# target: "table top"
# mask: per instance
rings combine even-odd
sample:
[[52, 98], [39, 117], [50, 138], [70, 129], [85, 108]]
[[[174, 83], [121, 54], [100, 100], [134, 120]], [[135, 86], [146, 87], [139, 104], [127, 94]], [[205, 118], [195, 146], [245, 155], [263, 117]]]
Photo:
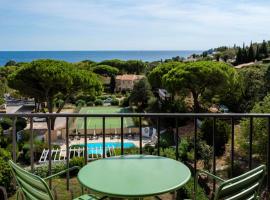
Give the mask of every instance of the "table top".
[[180, 162], [175, 160], [163, 157], [148, 155], [127, 155], [123, 156], [111, 157], [94, 161], [83, 167], [78, 174], [78, 179], [81, 184], [93, 191], [112, 197], [139, 197], [152, 196], [176, 190], [182, 187], [191, 177], [191, 173], [187, 166]]

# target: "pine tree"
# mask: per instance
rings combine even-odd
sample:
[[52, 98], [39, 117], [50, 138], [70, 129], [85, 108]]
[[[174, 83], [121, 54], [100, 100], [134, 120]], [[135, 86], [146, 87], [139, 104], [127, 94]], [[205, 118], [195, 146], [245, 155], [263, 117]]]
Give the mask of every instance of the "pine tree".
[[256, 51], [255, 58], [257, 61], [260, 60], [260, 56], [259, 45], [257, 43], [256, 47]]
[[268, 53], [266, 41], [264, 39], [260, 48], [260, 52], [259, 50], [261, 56], [263, 57], [261, 58], [265, 58], [268, 57]]
[[236, 56], [236, 64], [238, 65], [243, 63], [242, 51], [240, 47], [238, 47], [238, 50]]
[[248, 54], [246, 49], [245, 44], [243, 44], [242, 53], [242, 63], [247, 63], [248, 61]]
[[252, 41], [248, 50], [248, 62], [253, 62], [255, 59], [255, 55], [253, 46]]

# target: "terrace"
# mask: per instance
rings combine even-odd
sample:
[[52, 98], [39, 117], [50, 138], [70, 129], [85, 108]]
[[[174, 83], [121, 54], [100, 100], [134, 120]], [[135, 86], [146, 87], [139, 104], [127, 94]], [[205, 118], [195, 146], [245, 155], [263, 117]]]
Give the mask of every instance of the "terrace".
[[[125, 140], [124, 119], [129, 117], [138, 118], [139, 123], [138, 128], [139, 132], [136, 136], [139, 145], [136, 154], [148, 154], [149, 152], [145, 151], [143, 143], [142, 127], [142, 119], [149, 118], [154, 121], [157, 131], [157, 142], [155, 146], [156, 152], [157, 155], [161, 155], [160, 139], [162, 122], [165, 120], [174, 122], [175, 138], [175, 155], [174, 159], [180, 161], [178, 144], [181, 139], [181, 134], [179, 128], [179, 121], [184, 118], [187, 118], [193, 121], [194, 131], [193, 135], [194, 141], [194, 153], [192, 162], [183, 162], [190, 168], [193, 178], [197, 169], [202, 168], [198, 153], [197, 145], [200, 140], [198, 133], [199, 126], [198, 123], [198, 119], [203, 119], [207, 118], [212, 119], [213, 124], [213, 128], [212, 132], [213, 136], [213, 147], [215, 147], [216, 136], [216, 124], [217, 120], [224, 120], [231, 124], [231, 138], [230, 143], [227, 148], [229, 148], [230, 156], [229, 167], [227, 166], [230, 171], [229, 176], [224, 178], [229, 178], [233, 177], [233, 172], [238, 167], [234, 165], [238, 161], [239, 157], [236, 157], [235, 146], [236, 134], [235, 125], [238, 120], [245, 118], [249, 119], [249, 142], [246, 154], [248, 155], [248, 162], [247, 171], [252, 169], [259, 165], [258, 160], [254, 158], [253, 147], [253, 122], [255, 118], [263, 118], [268, 120], [268, 147], [270, 146], [270, 114], [240, 114], [236, 113], [232, 114], [223, 114], [201, 113], [198, 114], [192, 113], [128, 113], [104, 114], [77, 114], [71, 113], [73, 114], [1, 114], [1, 117], [10, 117], [13, 119], [12, 138], [12, 158], [15, 163], [17, 159], [16, 148], [17, 144], [15, 123], [17, 117], [26, 117], [30, 122], [30, 129], [31, 133], [30, 142], [30, 171], [34, 171], [37, 164], [34, 160], [33, 133], [33, 117], [46, 117], [50, 128], [51, 120], [56, 117], [63, 118], [66, 120], [66, 139], [75, 136], [70, 132], [69, 123], [70, 118], [81, 118], [85, 121], [82, 135], [84, 139], [84, 147], [82, 156], [84, 157], [84, 165], [90, 162], [87, 145], [90, 134], [87, 131], [87, 121], [92, 118], [102, 118], [102, 150], [100, 159], [107, 157], [106, 146], [107, 139], [105, 130], [107, 118], [119, 118], [121, 123], [120, 134], [120, 140], [121, 144], [120, 149], [120, 155], [126, 154], [124, 146]], [[51, 136], [52, 129], [48, 128], [48, 176], [52, 175], [52, 166], [54, 162], [53, 157], [53, 146]], [[270, 167], [270, 147], [267, 151], [267, 160], [265, 164], [267, 165], [267, 174], [264, 181], [265, 192], [270, 190], [270, 175], [269, 171]], [[74, 185], [74, 179], [72, 179], [68, 171], [65, 177], [66, 183], [61, 182], [61, 190], [68, 190], [66, 191], [61, 191], [62, 194], [69, 191], [71, 181]], [[217, 161], [218, 157], [216, 154], [217, 149], [213, 148], [212, 155], [212, 164], [211, 173], [216, 174], [220, 174], [217, 168]], [[65, 163], [68, 168], [70, 165], [70, 147], [70, 139], [65, 140], [66, 156]], [[191, 198], [196, 199], [197, 193], [197, 186], [196, 179], [192, 179], [193, 183], [191, 185], [193, 194]], [[210, 187], [213, 193], [217, 187], [217, 183], [213, 181]], [[52, 181], [48, 180], [49, 186], [52, 189]], [[165, 199], [175, 198], [168, 194]]]

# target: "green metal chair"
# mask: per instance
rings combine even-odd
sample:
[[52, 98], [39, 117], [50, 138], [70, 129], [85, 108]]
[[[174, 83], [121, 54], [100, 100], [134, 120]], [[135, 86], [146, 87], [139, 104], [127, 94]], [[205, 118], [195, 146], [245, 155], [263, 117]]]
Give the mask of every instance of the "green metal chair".
[[[13, 174], [16, 180], [19, 187], [19, 190], [17, 191], [16, 198], [18, 200], [20, 196], [21, 195], [24, 199], [29, 200], [56, 200], [56, 199], [55, 195], [53, 195], [46, 182], [46, 180], [56, 177], [67, 172], [76, 169], [80, 169], [77, 166], [67, 169], [55, 174], [42, 179], [42, 178], [36, 175], [32, 174], [27, 171], [23, 169], [13, 162], [13, 161], [9, 160], [9, 164], [11, 168]], [[99, 199], [96, 195], [85, 194], [73, 200], [97, 200]], [[104, 196], [102, 199], [105, 198]]]
[[203, 173], [216, 180], [220, 183], [214, 195], [214, 200], [247, 200], [251, 200], [260, 199], [259, 196], [259, 191], [264, 177], [266, 172], [266, 165], [262, 165], [241, 175], [231, 179], [227, 180], [223, 180], [223, 179], [212, 174], [206, 171], [200, 170], [198, 170], [197, 175]]

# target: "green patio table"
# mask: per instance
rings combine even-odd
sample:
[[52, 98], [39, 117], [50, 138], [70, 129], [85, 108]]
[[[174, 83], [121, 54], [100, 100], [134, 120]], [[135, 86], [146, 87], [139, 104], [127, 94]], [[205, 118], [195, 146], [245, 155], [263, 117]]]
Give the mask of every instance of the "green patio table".
[[124, 198], [138, 198], [142, 197], [153, 196], [177, 190], [187, 183], [191, 176], [189, 168], [182, 163], [178, 161], [164, 157], [148, 155], [125, 155], [121, 156], [111, 157], [94, 161], [88, 164], [81, 169], [78, 174], [78, 180], [83, 186], [95, 192], [100, 193], [109, 197]]

